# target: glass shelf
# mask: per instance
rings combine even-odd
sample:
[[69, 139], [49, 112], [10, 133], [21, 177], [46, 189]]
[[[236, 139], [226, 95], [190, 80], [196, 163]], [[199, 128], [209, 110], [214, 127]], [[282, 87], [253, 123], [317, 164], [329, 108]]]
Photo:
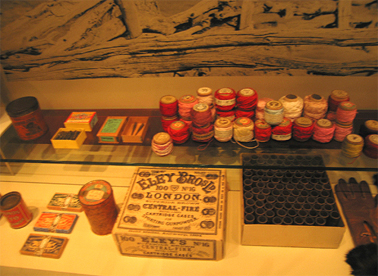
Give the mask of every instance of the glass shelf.
[[[59, 128], [64, 127], [63, 123], [73, 110], [44, 110], [43, 113], [50, 130], [42, 137], [36, 140], [26, 142], [19, 139], [13, 127], [9, 127], [3, 134], [0, 141], [3, 154], [2, 162], [43, 163], [82, 164], [130, 166], [160, 166], [238, 168], [242, 168], [242, 153], [272, 154], [288, 154], [317, 155], [322, 157], [324, 166], [317, 169], [334, 170], [378, 171], [378, 160], [367, 157], [363, 154], [354, 160], [341, 155], [341, 143], [334, 141], [324, 144], [311, 140], [304, 142], [298, 142], [292, 139], [288, 141], [282, 142], [271, 140], [265, 143], [260, 143], [258, 148], [250, 150], [230, 141], [225, 143], [214, 140], [209, 143], [199, 143], [191, 140], [181, 145], [175, 145], [172, 153], [164, 157], [157, 156], [151, 149], [151, 142], [153, 135], [163, 130], [161, 124], [159, 110], [145, 110], [139, 109], [127, 110], [116, 109], [112, 110], [89, 110], [97, 112], [98, 122], [92, 132], [87, 132], [87, 137], [80, 149], [53, 149], [50, 140]], [[107, 116], [149, 116], [149, 128], [142, 144], [122, 143], [117, 145], [99, 144], [95, 136]], [[359, 111], [358, 116], [354, 122], [355, 133], [358, 133], [361, 124], [368, 119], [377, 119], [377, 111]], [[282, 168], [283, 164], [255, 163], [254, 168]], [[304, 169], [307, 165], [291, 163], [289, 168], [296, 169]], [[246, 146], [252, 146], [256, 144], [250, 143]]]

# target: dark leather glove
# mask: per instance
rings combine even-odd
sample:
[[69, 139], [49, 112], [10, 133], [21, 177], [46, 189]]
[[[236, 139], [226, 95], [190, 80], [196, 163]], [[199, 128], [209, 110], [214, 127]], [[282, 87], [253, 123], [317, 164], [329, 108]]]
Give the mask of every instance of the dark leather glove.
[[378, 242], [376, 234], [378, 230], [378, 226], [377, 207], [376, 202], [372, 196], [371, 192], [368, 185], [365, 181], [357, 182], [355, 178], [350, 178], [348, 183], [343, 179], [339, 179], [339, 181], [335, 188], [336, 194], [341, 205], [351, 233], [355, 246], [356, 246], [373, 242], [374, 243]]

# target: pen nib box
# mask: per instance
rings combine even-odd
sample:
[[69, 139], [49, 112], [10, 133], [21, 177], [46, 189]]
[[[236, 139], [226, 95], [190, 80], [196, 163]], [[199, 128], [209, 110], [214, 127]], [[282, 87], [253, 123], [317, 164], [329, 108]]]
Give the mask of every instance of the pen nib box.
[[50, 141], [55, 149], [79, 149], [80, 147], [84, 142], [87, 137], [87, 136], [84, 129], [59, 128], [59, 129], [55, 134]]

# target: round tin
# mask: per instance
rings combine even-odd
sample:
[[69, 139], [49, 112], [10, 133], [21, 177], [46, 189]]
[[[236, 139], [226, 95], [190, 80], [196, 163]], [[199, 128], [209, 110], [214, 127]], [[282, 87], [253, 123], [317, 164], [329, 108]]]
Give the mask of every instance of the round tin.
[[105, 235], [110, 234], [115, 223], [118, 214], [118, 210], [116, 206], [112, 189], [110, 184], [103, 180], [94, 180], [84, 185], [80, 190], [78, 196], [81, 204], [91, 226], [93, 232], [98, 235]]
[[15, 191], [6, 194], [0, 198], [0, 207], [2, 214], [6, 217], [10, 224], [12, 228], [16, 229], [21, 228], [25, 226], [32, 220], [33, 216], [23, 200], [20, 193]]
[[19, 137], [23, 140], [27, 141], [36, 139], [47, 133], [48, 127], [44, 119], [37, 100], [36, 98], [31, 96], [27, 96], [12, 101], [6, 106], [6, 110]]

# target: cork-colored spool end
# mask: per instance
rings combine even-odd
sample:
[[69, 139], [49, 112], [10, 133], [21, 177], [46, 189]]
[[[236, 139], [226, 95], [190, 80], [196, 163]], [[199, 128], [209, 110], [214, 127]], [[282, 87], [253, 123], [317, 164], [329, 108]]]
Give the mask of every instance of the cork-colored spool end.
[[333, 90], [331, 93], [331, 98], [337, 101], [343, 101], [348, 100], [349, 96], [349, 95], [346, 91], [342, 90]]
[[364, 140], [363, 139], [360, 135], [356, 134], [350, 134], [348, 135], [347, 135], [345, 139], [351, 144], [356, 144], [354, 145], [362, 144]]
[[283, 106], [281, 102], [273, 100], [274, 101], [271, 101], [267, 102], [265, 107], [271, 110], [279, 110], [283, 108]]
[[250, 97], [254, 95], [255, 95], [256, 92], [253, 89], [249, 88], [244, 88], [237, 93], [241, 96], [248, 97]]
[[322, 128], [330, 128], [334, 125], [333, 124], [330, 120], [326, 119], [320, 119], [317, 121], [317, 125]]
[[166, 95], [162, 97], [161, 96], [160, 102], [164, 104], [171, 104], [177, 101], [177, 98], [171, 95]]
[[153, 142], [157, 144], [162, 145], [168, 143], [171, 139], [170, 135], [168, 133], [164, 132], [160, 132], [156, 134], [153, 137]]
[[267, 129], [271, 127], [270, 124], [268, 124], [265, 120], [261, 119], [257, 120], [256, 119], [255, 124], [256, 128], [263, 129]]
[[338, 127], [345, 128], [349, 128], [353, 126], [353, 121], [351, 124], [350, 122], [344, 123], [337, 120], [336, 119], [336, 124]]
[[212, 89], [208, 87], [202, 87], [197, 90], [197, 95], [202, 96], [208, 96], [212, 94]]
[[217, 94], [224, 96], [227, 96], [236, 92], [233, 89], [229, 88], [225, 87], [227, 88], [222, 88], [218, 90], [217, 89]]
[[365, 123], [365, 125], [369, 130], [374, 131], [378, 131], [378, 121], [374, 120], [367, 120]]
[[195, 97], [192, 95], [185, 95], [181, 97], [179, 101], [182, 103], [192, 103], [196, 101], [196, 97]]
[[367, 136], [368, 141], [369, 141], [373, 144], [377, 146], [378, 146], [378, 134], [372, 134]]
[[231, 126], [232, 124], [231, 120], [227, 118], [220, 118], [215, 121], [215, 126], [219, 128], [227, 128]]
[[297, 125], [301, 127], [310, 127], [312, 124], [313, 123], [311, 119], [304, 117], [298, 117], [300, 118], [296, 118], [294, 122]]
[[170, 128], [175, 130], [179, 130], [183, 129], [186, 125], [183, 121], [175, 121], [170, 124]]
[[205, 111], [209, 110], [209, 106], [205, 103], [197, 103], [199, 104], [195, 104], [193, 107], [193, 110], [200, 113], [201, 112], [207, 112]]
[[324, 98], [321, 96], [317, 94], [313, 94], [310, 96], [310, 100], [312, 101], [319, 102], [323, 100]]
[[293, 94], [288, 94], [285, 96], [285, 100], [288, 102], [294, 102], [298, 101], [298, 96]]
[[351, 102], [347, 101], [345, 102], [343, 102], [339, 104], [339, 108], [343, 109], [344, 110], [349, 111], [356, 110], [357, 108], [355, 104]]
[[250, 119], [246, 117], [240, 117], [238, 118], [234, 121], [234, 125], [237, 126], [244, 127], [248, 127], [252, 125], [253, 125], [253, 121]]

